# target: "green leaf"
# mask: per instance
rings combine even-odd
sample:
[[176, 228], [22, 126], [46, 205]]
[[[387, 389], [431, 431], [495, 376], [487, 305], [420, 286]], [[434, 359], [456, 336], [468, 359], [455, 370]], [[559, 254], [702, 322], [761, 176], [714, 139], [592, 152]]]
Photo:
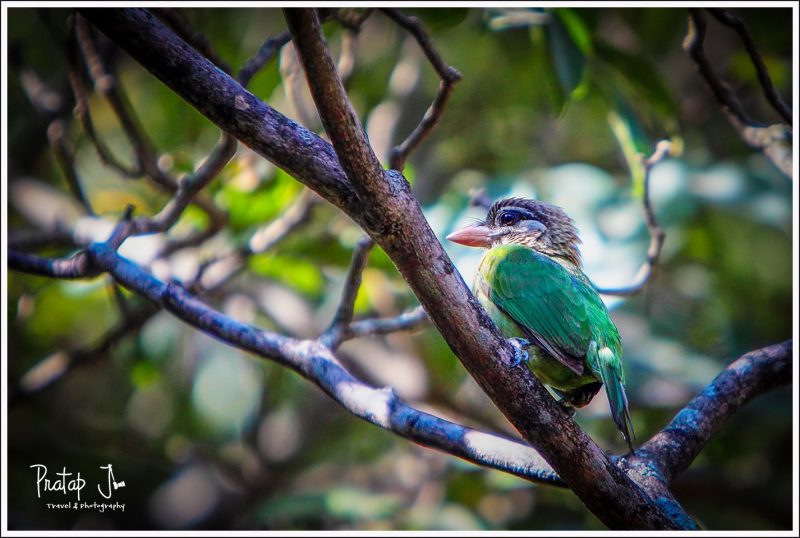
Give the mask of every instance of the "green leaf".
[[571, 93], [580, 85], [582, 81], [587, 58], [576, 43], [563, 23], [560, 17], [553, 17], [550, 24], [545, 27], [545, 33], [547, 37], [550, 55], [563, 93], [568, 101]]
[[565, 108], [566, 100], [557, 76], [555, 70], [554, 64], [548, 50], [547, 39], [543, 28], [537, 27], [531, 27], [531, 39], [534, 45], [533, 64], [533, 69], [538, 72], [544, 81], [550, 101], [557, 115], [561, 115]]
[[548, 23], [543, 28], [543, 38], [539, 27], [531, 28], [531, 36], [536, 48], [546, 50], [546, 54], [540, 58], [544, 76], [549, 88], [551, 101], [558, 115], [562, 115], [568, 103], [585, 95], [587, 89], [582, 86], [586, 64], [586, 51], [590, 50], [590, 41], [588, 31], [581, 20], [567, 10], [558, 10], [552, 12]]
[[586, 25], [574, 9], [566, 8], [558, 8], [552, 11], [559, 19], [564, 26], [573, 42], [580, 50], [585, 55], [590, 55], [592, 52], [592, 40], [590, 32]]
[[310, 296], [320, 297], [324, 289], [325, 282], [321, 270], [313, 263], [308, 260], [281, 255], [267, 254], [260, 254], [251, 257], [248, 262], [249, 269], [262, 276], [273, 279]]
[[631, 173], [633, 195], [637, 197], [643, 196], [645, 171], [641, 156], [649, 154], [652, 145], [633, 112], [619, 96], [616, 100], [617, 109], [608, 112], [608, 121], [613, 133], [619, 144]]
[[655, 67], [648, 59], [626, 52], [598, 39], [594, 44], [594, 49], [598, 57], [621, 74], [629, 84], [632, 90], [638, 94], [662, 116], [672, 119], [678, 114], [678, 106], [671, 92], [661, 75]]
[[274, 177], [270, 180], [265, 181], [254, 190], [241, 189], [237, 186], [236, 181], [226, 181], [216, 197], [216, 201], [228, 210], [230, 226], [236, 231], [240, 231], [249, 227], [264, 224], [281, 213], [294, 199], [303, 186], [282, 170], [278, 169]]

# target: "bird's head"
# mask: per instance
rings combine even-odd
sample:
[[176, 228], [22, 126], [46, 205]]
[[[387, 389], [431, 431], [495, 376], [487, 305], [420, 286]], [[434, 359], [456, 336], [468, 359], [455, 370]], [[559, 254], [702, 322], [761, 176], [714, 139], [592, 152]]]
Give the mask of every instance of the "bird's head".
[[497, 201], [493, 204], [483, 222], [461, 229], [447, 236], [448, 240], [467, 246], [490, 248], [505, 244], [518, 244], [526, 246], [546, 255], [565, 258], [578, 267], [582, 266], [578, 245], [580, 241], [574, 222], [560, 207], [537, 200], [518, 198], [508, 198]]

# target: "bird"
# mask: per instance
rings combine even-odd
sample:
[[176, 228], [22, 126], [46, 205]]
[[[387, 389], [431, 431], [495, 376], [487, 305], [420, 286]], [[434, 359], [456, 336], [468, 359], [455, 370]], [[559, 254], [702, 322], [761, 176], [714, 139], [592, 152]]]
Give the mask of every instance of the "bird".
[[462, 245], [487, 249], [480, 260], [473, 284], [473, 293], [504, 336], [516, 349], [512, 367], [525, 362], [536, 377], [554, 393], [560, 403], [572, 413], [588, 404], [604, 385], [613, 420], [631, 452], [635, 436], [625, 389], [621, 337], [605, 305], [583, 270], [579, 247], [580, 239], [574, 222], [561, 207], [539, 200], [513, 197], [495, 201], [484, 220], [449, 234], [445, 239]]

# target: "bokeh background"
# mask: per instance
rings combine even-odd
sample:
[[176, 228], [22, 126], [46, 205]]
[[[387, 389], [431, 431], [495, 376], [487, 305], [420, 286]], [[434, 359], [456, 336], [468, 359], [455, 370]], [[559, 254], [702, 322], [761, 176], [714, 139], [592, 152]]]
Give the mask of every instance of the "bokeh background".
[[[489, 196], [530, 195], [563, 206], [581, 230], [587, 275], [599, 286], [627, 285], [645, 258], [649, 238], [643, 220], [641, 175], [631, 171], [627, 155], [652, 152], [656, 140], [671, 139], [673, 153], [652, 171], [652, 201], [667, 236], [658, 273], [643, 293], [628, 299], [607, 298], [624, 343], [628, 388], [638, 440], [647, 440], [730, 361], [749, 350], [792, 337], [792, 184], [760, 153], [745, 145], [725, 118], [681, 45], [688, 27], [684, 8], [502, 10], [449, 8], [409, 10], [422, 19], [444, 59], [463, 73], [438, 127], [409, 160], [405, 172], [440, 238], [483, 214], [469, 204], [471, 189], [485, 188]], [[570, 491], [532, 484], [415, 445], [353, 417], [296, 374], [223, 345], [160, 312], [109, 349], [38, 390], [30, 390], [32, 368], [63, 353], [89, 348], [121, 320], [108, 279], [57, 281], [8, 272], [8, 458], [9, 526], [14, 529], [603, 529]], [[789, 529], [792, 515], [792, 402], [788, 387], [762, 396], [739, 412], [674, 484], [674, 492], [690, 513], [709, 529]], [[47, 145], [47, 121], [33, 108], [22, 90], [21, 72], [32, 69], [55, 92], [69, 100], [65, 44], [68, 9], [8, 9], [8, 232], [86, 224]], [[309, 223], [272, 250], [252, 258], [246, 271], [208, 301], [231, 315], [264, 328], [304, 337], [316, 337], [332, 319], [359, 228], [325, 203], [315, 210]], [[480, 429], [515, 433], [477, 386], [433, 328], [347, 342], [338, 353], [346, 366], [371, 385], [389, 385], [414, 405]], [[390, 149], [412, 130], [432, 100], [439, 81], [414, 40], [381, 13], [373, 13], [362, 27], [347, 88], [379, 157], [387, 162]], [[229, 245], [245, 243], [258, 225], [277, 217], [301, 192], [301, 184], [243, 147], [207, 192], [230, 216], [229, 226], [207, 244], [167, 259], [166, 268], [178, 277]], [[118, 76], [142, 124], [173, 173], [188, 173], [203, 160], [219, 135], [217, 129], [134, 62], [110, 48]], [[83, 185], [101, 219], [90, 220], [91, 227], [107, 226], [132, 202], [142, 214], [157, 213], [166, 198], [142, 181], [124, 180], [102, 165], [76, 119], [67, 123]], [[266, 38], [286, 29], [279, 9], [181, 9], [229, 65], [240, 68]], [[109, 461], [126, 487], [115, 493], [125, 512], [48, 511], [36, 494], [32, 463], [46, 464], [53, 473], [65, 466], [92, 481]], [[734, 32], [708, 16], [707, 54], [753, 117], [768, 125], [781, 120], [763, 99], [745, 49]], [[792, 10], [761, 8], [734, 10], [749, 25], [780, 94], [792, 96]], [[418, 304], [386, 256], [375, 248], [356, 305], [357, 317], [393, 316]], [[288, 58], [277, 58], [254, 77], [249, 89], [276, 109], [320, 131], [301, 77], [290, 75]], [[575, 419], [609, 453], [624, 450], [602, 394]], [[106, 103], [95, 94], [89, 102], [98, 133], [124, 160], [133, 154]], [[468, 283], [481, 252], [445, 244]], [[339, 55], [346, 32], [331, 21], [324, 26], [333, 53]], [[203, 226], [203, 214], [190, 207], [177, 228]], [[157, 237], [140, 240], [137, 249], [148, 250]]]

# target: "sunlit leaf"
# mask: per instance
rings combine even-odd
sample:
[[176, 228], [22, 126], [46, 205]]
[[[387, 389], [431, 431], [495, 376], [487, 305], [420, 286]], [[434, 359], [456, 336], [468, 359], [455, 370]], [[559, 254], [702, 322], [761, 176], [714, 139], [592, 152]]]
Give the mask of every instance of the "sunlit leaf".
[[589, 29], [579, 14], [575, 9], [567, 8], [558, 8], [553, 11], [564, 26], [573, 42], [581, 51], [585, 55], [589, 55], [592, 51], [592, 38]]
[[253, 191], [243, 190], [238, 189], [233, 182], [227, 182], [217, 196], [217, 201], [228, 210], [230, 226], [235, 230], [241, 230], [251, 226], [263, 224], [275, 217], [292, 202], [303, 186], [286, 173], [279, 169], [273, 178], [266, 181]]
[[617, 99], [617, 110], [613, 110], [608, 113], [608, 122], [615, 137], [620, 147], [631, 174], [633, 195], [637, 197], [643, 196], [645, 172], [642, 157], [650, 154], [652, 149], [650, 142], [633, 112], [622, 100]]

